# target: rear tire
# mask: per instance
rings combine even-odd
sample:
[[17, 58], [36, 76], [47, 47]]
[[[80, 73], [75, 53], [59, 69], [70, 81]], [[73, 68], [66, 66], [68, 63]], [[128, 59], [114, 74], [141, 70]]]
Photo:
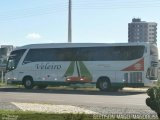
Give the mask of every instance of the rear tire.
[[100, 91], [109, 91], [111, 87], [111, 84], [109, 79], [107, 78], [101, 78], [99, 79], [97, 84]]
[[30, 77], [26, 77], [25, 79], [24, 77], [23, 84], [26, 89], [32, 89], [34, 87], [34, 83], [32, 78]]

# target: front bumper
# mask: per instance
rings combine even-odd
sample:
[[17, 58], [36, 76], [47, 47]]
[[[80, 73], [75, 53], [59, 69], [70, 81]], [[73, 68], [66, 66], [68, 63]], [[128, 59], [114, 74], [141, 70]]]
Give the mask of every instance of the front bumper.
[[7, 79], [6, 82], [8, 84], [22, 84], [22, 81], [18, 81], [14, 79]]
[[14, 81], [14, 79], [7, 79], [6, 82], [8, 84], [12, 84]]

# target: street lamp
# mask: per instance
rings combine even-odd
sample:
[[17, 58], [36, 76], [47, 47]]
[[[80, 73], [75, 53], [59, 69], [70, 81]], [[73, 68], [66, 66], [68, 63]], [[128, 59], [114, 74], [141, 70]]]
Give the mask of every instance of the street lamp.
[[71, 43], [72, 41], [72, 26], [71, 21], [72, 23], [71, 18], [72, 18], [71, 13], [72, 2], [73, 1], [69, 0], [68, 9], [68, 43]]

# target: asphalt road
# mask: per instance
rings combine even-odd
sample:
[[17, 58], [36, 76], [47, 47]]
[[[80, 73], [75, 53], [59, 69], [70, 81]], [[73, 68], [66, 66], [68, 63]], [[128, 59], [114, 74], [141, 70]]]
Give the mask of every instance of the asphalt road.
[[0, 88], [0, 102], [23, 102], [42, 103], [61, 104], [80, 105], [100, 106], [125, 106], [133, 106], [146, 107], [145, 100], [147, 97], [146, 93], [142, 92], [103, 92], [97, 91], [77, 90], [62, 90], [54, 89], [36, 90], [37, 89], [32, 90], [28, 90], [21, 88]]
[[[58, 105], [70, 105], [78, 107], [95, 112], [99, 114], [104, 114], [102, 115], [111, 114], [122, 114], [124, 115], [129, 114], [134, 115], [138, 115], [143, 118], [147, 115], [147, 119], [153, 119], [157, 118], [156, 113], [146, 106], [145, 101], [148, 96], [145, 92], [122, 91], [118, 92], [106, 92], [83, 90], [73, 90], [53, 89], [47, 89], [41, 90], [35, 89], [31, 90], [27, 90], [23, 88], [0, 88], [0, 110], [5, 109], [10, 110], [21, 109], [14, 104], [15, 103], [23, 103], [32, 104], [37, 103], [41, 104]], [[43, 109], [47, 109], [45, 108], [40, 108]], [[145, 116], [140, 116], [143, 115]]]

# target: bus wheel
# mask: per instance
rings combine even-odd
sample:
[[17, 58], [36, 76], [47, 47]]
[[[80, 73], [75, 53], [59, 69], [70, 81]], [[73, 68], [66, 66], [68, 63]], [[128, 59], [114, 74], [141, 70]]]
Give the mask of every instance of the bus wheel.
[[98, 87], [100, 90], [101, 91], [109, 91], [111, 87], [111, 84], [109, 79], [107, 78], [102, 78], [98, 80]]
[[44, 89], [48, 86], [46, 85], [38, 85], [37, 88], [40, 89]]
[[23, 83], [25, 88], [28, 89], [32, 89], [34, 86], [33, 79], [30, 77], [26, 77], [25, 79], [24, 77]]

